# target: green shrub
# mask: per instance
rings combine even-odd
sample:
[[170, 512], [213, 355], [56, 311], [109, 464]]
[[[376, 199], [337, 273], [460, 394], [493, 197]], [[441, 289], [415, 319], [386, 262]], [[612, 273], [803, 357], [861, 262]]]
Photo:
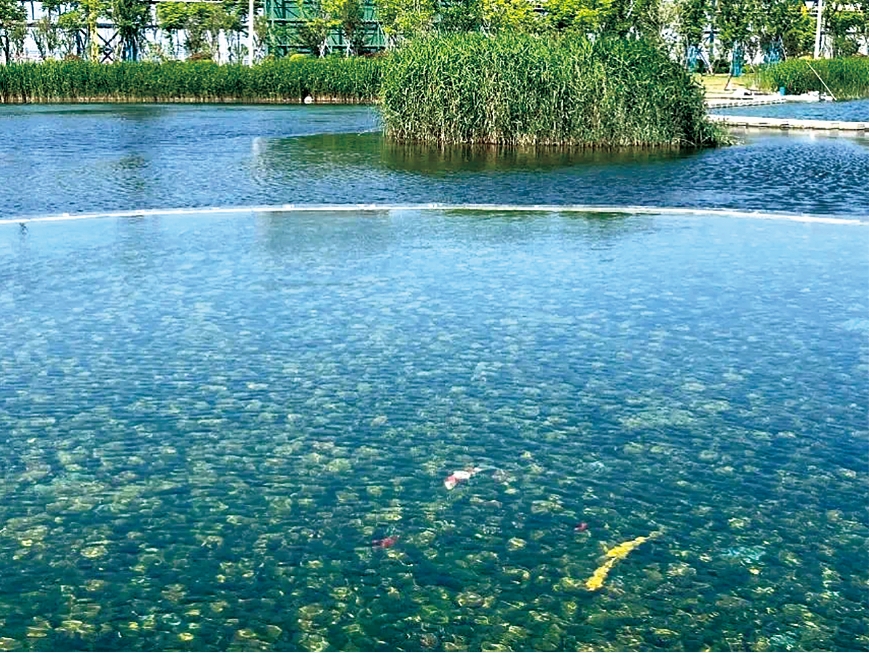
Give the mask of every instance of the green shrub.
[[386, 134], [399, 141], [486, 144], [555, 144], [600, 147], [643, 146], [710, 146], [723, 140], [723, 132], [707, 120], [701, 87], [675, 62], [653, 44], [643, 41], [600, 38], [593, 42], [581, 36], [555, 36], [464, 34], [423, 38], [409, 43], [389, 57], [383, 77], [382, 105]]
[[0, 99], [4, 102], [70, 102], [91, 100], [114, 101], [227, 101], [261, 102], [300, 101], [307, 95], [359, 102], [373, 101], [379, 95], [382, 61], [374, 59], [329, 57], [323, 59], [309, 58], [266, 61], [252, 68], [239, 65], [219, 65], [212, 62], [121, 63], [107, 65], [81, 61], [54, 61], [0, 66]]
[[837, 99], [849, 99], [869, 97], [869, 57], [844, 57], [842, 58], [814, 60], [810, 62], [802, 59], [791, 59], [764, 67], [760, 70], [760, 83], [763, 88], [774, 91], [783, 86], [789, 94], [800, 94], [810, 91], [827, 92], [818, 76], [822, 78]]

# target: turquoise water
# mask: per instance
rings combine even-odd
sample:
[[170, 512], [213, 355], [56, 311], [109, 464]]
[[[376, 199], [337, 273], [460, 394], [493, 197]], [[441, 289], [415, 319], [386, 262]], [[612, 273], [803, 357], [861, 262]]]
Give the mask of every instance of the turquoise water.
[[[356, 649], [379, 650], [866, 650], [869, 646], [869, 524], [867, 520], [869, 353], [867, 225], [701, 216], [396, 210], [390, 211], [208, 214], [0, 225], [0, 450], [3, 454], [0, 517], [0, 650], [179, 650]], [[607, 549], [655, 533], [614, 565], [600, 590], [585, 588]], [[449, 491], [443, 479], [470, 466], [481, 470]], [[372, 542], [397, 538], [388, 549]]]

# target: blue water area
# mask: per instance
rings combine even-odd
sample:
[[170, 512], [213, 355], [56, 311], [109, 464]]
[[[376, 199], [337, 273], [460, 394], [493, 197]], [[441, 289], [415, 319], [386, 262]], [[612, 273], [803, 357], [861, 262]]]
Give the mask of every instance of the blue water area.
[[263, 107], [164, 105], [0, 106], [0, 217], [153, 208], [254, 205], [296, 203], [519, 203], [665, 206], [789, 211], [799, 213], [869, 215], [869, 140], [780, 134], [741, 136], [739, 146], [692, 152], [631, 151], [511, 150], [396, 146], [383, 140], [375, 107]]
[[759, 106], [753, 107], [735, 107], [716, 110], [713, 113], [720, 114], [770, 117], [777, 118], [809, 119], [860, 122], [869, 122], [869, 99], [864, 99], [840, 102], [818, 102], [814, 103], [796, 102], [789, 102], [785, 104]]
[[[0, 643], [4, 650], [865, 650], [869, 644], [867, 521], [869, 354], [869, 225], [700, 216], [397, 210], [173, 215], [0, 225], [0, 570]], [[607, 561], [614, 559], [600, 586], [586, 584]]]

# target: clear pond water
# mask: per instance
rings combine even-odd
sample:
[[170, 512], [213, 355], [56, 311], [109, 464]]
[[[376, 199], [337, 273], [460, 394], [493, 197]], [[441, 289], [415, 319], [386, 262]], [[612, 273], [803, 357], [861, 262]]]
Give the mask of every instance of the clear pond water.
[[838, 102], [820, 102], [814, 103], [792, 102], [784, 104], [749, 107], [736, 107], [717, 110], [713, 113], [735, 115], [758, 116], [778, 118], [811, 119], [862, 122], [869, 121], [869, 99]]
[[[866, 511], [869, 452], [869, 225], [842, 217], [823, 221], [745, 218], [715, 214], [409, 210], [167, 214], [0, 225], [0, 650], [864, 650], [869, 648], [869, 522]], [[156, 127], [131, 138], [122, 117], [132, 107], [97, 116], [54, 109], [69, 125], [53, 134], [115, 123], [113, 137], [95, 128], [74, 161], [45, 151], [53, 175], [4, 160], [4, 215], [197, 203], [213, 189], [212, 203], [253, 201], [329, 200], [328, 189], [351, 202], [368, 202], [363, 175], [407, 201], [514, 199], [548, 200], [574, 177], [573, 202], [591, 180], [647, 173], [673, 180], [687, 161], [719, 156], [752, 156], [767, 173], [780, 151], [852, 164], [866, 154], [855, 141], [764, 138], [742, 147], [690, 156], [573, 159], [390, 150], [374, 134], [278, 136], [286, 119], [300, 132], [333, 128], [336, 115], [366, 121], [364, 110], [326, 109], [319, 128], [310, 109], [253, 109], [158, 110], [157, 122], [192, 111], [191, 148], [154, 142], [139, 177], [158, 179], [134, 193], [112, 161], [126, 135], [143, 146]], [[770, 206], [745, 190], [740, 208], [804, 210], [813, 206], [858, 218], [853, 186], [813, 200], [792, 182], [791, 205]], [[9, 110], [2, 121], [47, 120], [51, 110]], [[211, 112], [239, 115], [245, 127], [215, 127]], [[261, 148], [261, 168], [244, 158], [228, 163], [242, 148]], [[598, 590], [586, 584], [608, 560], [615, 560]], [[714, 197], [682, 191], [683, 205], [702, 206]], [[477, 469], [450, 491], [443, 482], [453, 473]], [[24, 189], [27, 170], [48, 184]], [[619, 194], [612, 182], [600, 186], [611, 204]], [[624, 181], [625, 204], [642, 199]], [[112, 183], [91, 176], [102, 162]], [[156, 174], [158, 159], [177, 173]], [[848, 182], [833, 168], [831, 186]]]

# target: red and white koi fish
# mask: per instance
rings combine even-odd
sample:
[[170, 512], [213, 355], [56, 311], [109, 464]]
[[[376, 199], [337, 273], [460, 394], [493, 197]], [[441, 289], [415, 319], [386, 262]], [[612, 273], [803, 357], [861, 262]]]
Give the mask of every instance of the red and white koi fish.
[[454, 471], [444, 479], [444, 486], [449, 490], [454, 489], [460, 482], [469, 480], [474, 475], [484, 470], [480, 467], [469, 467], [469, 468]]

